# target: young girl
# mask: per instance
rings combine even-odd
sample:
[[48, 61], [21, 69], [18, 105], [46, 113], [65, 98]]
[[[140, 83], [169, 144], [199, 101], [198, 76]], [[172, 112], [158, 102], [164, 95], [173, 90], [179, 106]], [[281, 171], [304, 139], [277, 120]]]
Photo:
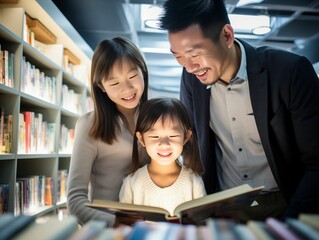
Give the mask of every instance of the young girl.
[[128, 40], [121, 38], [114, 38], [114, 39], [101, 41], [95, 50], [92, 61], [91, 72], [91, 91], [94, 104], [94, 111], [86, 114], [79, 119], [75, 128], [75, 138], [71, 160], [69, 173], [68, 190], [68, 199], [67, 204], [69, 213], [76, 216], [81, 225], [92, 219], [97, 219], [104, 220], [109, 226], [113, 226], [115, 216], [84, 206], [93, 199], [100, 199], [119, 200], [119, 193], [123, 178], [129, 169], [131, 165], [133, 138], [139, 105], [147, 100], [148, 76], [148, 71], [143, 56], [135, 45]]
[[[130, 173], [124, 180], [120, 193], [120, 202], [139, 204], [160, 207], [168, 210], [171, 214], [176, 206], [183, 202], [204, 196], [206, 194], [203, 182], [200, 176], [203, 172], [203, 168], [198, 155], [198, 148], [197, 143], [191, 129], [191, 123], [185, 108], [179, 100], [167, 98], [154, 98], [143, 104], [140, 111], [136, 126], [136, 134], [134, 140], [132, 166]], [[151, 159], [150, 163], [145, 165], [146, 160], [143, 156], [143, 147]], [[139, 141], [141, 146], [137, 146]]]

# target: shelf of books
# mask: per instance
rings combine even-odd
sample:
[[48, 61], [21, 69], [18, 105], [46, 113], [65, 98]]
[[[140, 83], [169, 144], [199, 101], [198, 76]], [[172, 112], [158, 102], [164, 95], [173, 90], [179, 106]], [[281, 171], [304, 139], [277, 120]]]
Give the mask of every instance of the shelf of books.
[[0, 214], [9, 213], [16, 215], [41, 215], [55, 211], [66, 203], [66, 189], [67, 177], [72, 149], [75, 123], [79, 116], [93, 109], [89, 91], [88, 81], [91, 59], [54, 20], [37, 0], [20, 0], [13, 3], [0, 3], [0, 145]]
[[35, 220], [34, 216], [21, 215], [17, 216], [7, 214], [0, 216], [0, 223], [1, 239], [12, 239], [21, 240], [37, 238], [38, 239], [68, 239], [72, 240], [83, 239], [101, 239], [145, 240], [149, 239], [162, 240], [213, 240], [217, 239], [226, 240], [299, 240], [304, 239], [315, 240], [319, 240], [319, 215], [311, 214], [300, 214], [298, 218], [288, 218], [285, 220], [280, 220], [269, 217], [265, 221], [251, 220], [244, 224], [238, 223], [233, 220], [220, 218], [216, 219], [208, 217], [202, 225], [181, 224], [166, 222], [161, 222], [139, 221], [131, 226], [127, 225], [120, 225], [114, 228], [109, 226], [105, 227], [105, 221], [91, 220], [79, 228], [75, 216], [70, 216], [61, 220], [58, 216], [44, 218], [39, 221]]

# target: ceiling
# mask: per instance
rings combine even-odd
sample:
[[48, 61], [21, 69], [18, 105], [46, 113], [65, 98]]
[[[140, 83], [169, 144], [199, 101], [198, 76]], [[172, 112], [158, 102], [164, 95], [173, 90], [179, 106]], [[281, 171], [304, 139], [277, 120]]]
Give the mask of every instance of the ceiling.
[[[144, 54], [149, 69], [150, 81], [150, 96], [174, 96], [178, 97], [181, 68], [173, 57], [169, 50], [169, 45], [167, 39], [167, 33], [163, 31], [151, 31], [146, 29], [142, 26], [140, 18], [141, 4], [149, 4], [162, 5], [165, 0], [92, 0], [88, 1], [68, 0], [51, 0], [64, 15], [93, 50], [100, 41], [107, 38], [112, 38], [117, 36], [121, 36], [129, 38], [137, 44]], [[251, 14], [249, 15], [268, 14], [271, 18], [272, 31], [267, 34], [262, 36], [258, 36], [251, 34], [235, 32], [235, 36], [245, 40], [255, 46], [264, 45], [273, 46], [286, 49], [308, 57], [313, 64], [319, 62], [319, 0], [266, 0], [262, 1], [246, 0], [225, 0], [229, 13], [240, 14]]]

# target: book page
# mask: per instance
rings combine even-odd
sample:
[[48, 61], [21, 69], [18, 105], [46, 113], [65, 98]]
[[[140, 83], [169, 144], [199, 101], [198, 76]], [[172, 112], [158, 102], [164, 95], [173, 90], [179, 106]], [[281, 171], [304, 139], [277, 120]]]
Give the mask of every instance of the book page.
[[143, 216], [145, 219], [153, 221], [167, 221], [167, 216], [168, 218], [169, 213], [168, 211], [162, 208], [144, 205], [131, 204], [127, 203], [123, 203], [115, 201], [108, 200], [104, 200], [96, 199], [95, 201], [94, 199], [92, 204], [88, 204], [87, 206], [102, 210], [102, 211], [107, 212], [121, 216], [130, 216], [134, 217]]
[[249, 206], [254, 201], [254, 197], [264, 188], [263, 186], [256, 188], [252, 188], [247, 184], [245, 184], [240, 186], [229, 189], [215, 193], [196, 199], [180, 204], [175, 210], [174, 212], [178, 217], [186, 216], [191, 218], [195, 221], [202, 220], [206, 218], [211, 216], [214, 212], [219, 211], [226, 211], [237, 210], [245, 206]]

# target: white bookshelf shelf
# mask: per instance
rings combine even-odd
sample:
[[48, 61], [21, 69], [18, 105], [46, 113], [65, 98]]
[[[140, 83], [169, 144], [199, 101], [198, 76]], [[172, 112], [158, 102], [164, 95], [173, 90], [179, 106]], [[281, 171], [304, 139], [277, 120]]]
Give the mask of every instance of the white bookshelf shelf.
[[[66, 205], [58, 203], [59, 179], [59, 170], [68, 170], [71, 154], [70, 152], [59, 152], [61, 129], [62, 124], [68, 129], [74, 129], [77, 119], [86, 112], [86, 98], [90, 96], [88, 84], [91, 60], [93, 51], [88, 49], [81, 38], [72, 36], [76, 31], [70, 28], [66, 31], [61, 25], [71, 26], [51, 1], [27, 0], [19, 0], [18, 3], [8, 4], [0, 3], [0, 48], [14, 54], [13, 63], [14, 69], [13, 73], [14, 77], [13, 88], [0, 83], [0, 107], [4, 107], [5, 115], [13, 115], [12, 142], [12, 149], [10, 153], [0, 153], [0, 184], [9, 184], [8, 212], [16, 214], [16, 187], [17, 179], [24, 178], [34, 175], [43, 175], [52, 178], [53, 187], [52, 192], [52, 206], [46, 206], [35, 209], [33, 213], [39, 216], [56, 211], [59, 207]], [[43, 121], [55, 124], [52, 141], [53, 151], [47, 152], [40, 151], [28, 153], [19, 150], [20, 136], [19, 114], [24, 111], [30, 111], [43, 116]], [[25, 73], [23, 58], [46, 76], [52, 79], [52, 86], [56, 95], [51, 97], [52, 101], [35, 94], [32, 87], [26, 90], [23, 84]], [[39, 45], [39, 48], [31, 46], [24, 38], [25, 26], [25, 14], [37, 19], [57, 37], [57, 43], [53, 45]], [[87, 70], [87, 79], [78, 79], [63, 67], [63, 47], [73, 52], [80, 60], [81, 68]], [[80, 112], [73, 111], [62, 106], [62, 88], [63, 84], [79, 97], [80, 107]], [[82, 50], [79, 45], [87, 48]], [[58, 23], [54, 20], [58, 18]], [[38, 87], [37, 82], [34, 87]], [[83, 42], [75, 42], [74, 40]]]

